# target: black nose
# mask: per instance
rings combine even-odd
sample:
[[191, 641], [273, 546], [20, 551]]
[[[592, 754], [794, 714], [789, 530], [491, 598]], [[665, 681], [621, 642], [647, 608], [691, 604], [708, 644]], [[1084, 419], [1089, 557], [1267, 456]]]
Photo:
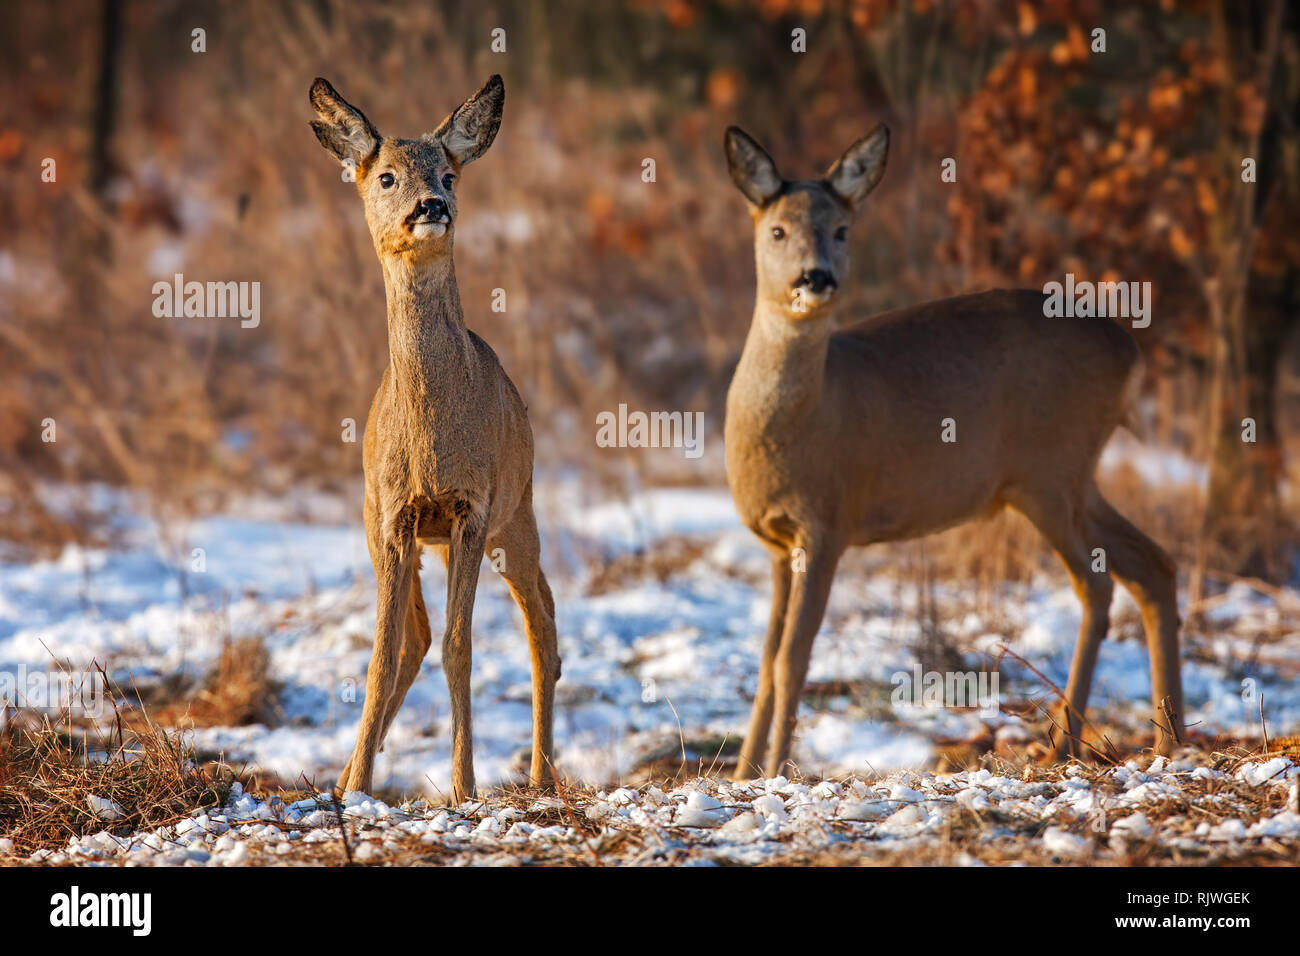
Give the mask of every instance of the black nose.
[[424, 198], [420, 204], [420, 210], [421, 214], [434, 221], [439, 221], [448, 217], [448, 208], [444, 200], [440, 197], [435, 197]]
[[796, 287], [807, 286], [813, 292], [819, 294], [829, 289], [837, 289], [837, 282], [831, 273], [823, 269], [805, 270], [795, 284]]

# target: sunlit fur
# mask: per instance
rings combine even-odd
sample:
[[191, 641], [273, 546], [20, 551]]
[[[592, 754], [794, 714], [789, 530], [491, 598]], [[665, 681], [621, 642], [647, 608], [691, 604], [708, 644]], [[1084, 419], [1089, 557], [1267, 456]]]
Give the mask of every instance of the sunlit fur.
[[[421, 546], [438, 550], [448, 570], [447, 620], [441, 655], [451, 697], [453, 764], [450, 797], [456, 804], [474, 796], [470, 686], [472, 613], [481, 560], [489, 552], [522, 611], [533, 667], [531, 784], [551, 785], [553, 688], [560, 672], [552, 595], [539, 563], [539, 542], [532, 502], [533, 438], [524, 403], [490, 347], [466, 326], [453, 263], [457, 184], [464, 167], [484, 153], [497, 133], [504, 101], [501, 77], [494, 77], [430, 134], [415, 140], [389, 140], [321, 78], [311, 88], [317, 139], [339, 159], [357, 170], [357, 187], [385, 279], [390, 362], [370, 409], [363, 445], [365, 481], [364, 521], [378, 588], [376, 632], [357, 744], [337, 783], [340, 790], [371, 790], [374, 758], [432, 642], [419, 576]], [[446, 203], [446, 229], [419, 208], [437, 198]], [[458, 178], [448, 189], [442, 179], [449, 172]], [[385, 172], [395, 177], [391, 187], [382, 185]]]
[[[882, 126], [852, 145], [821, 181], [786, 182], [757, 142], [733, 127], [726, 140], [729, 171], [749, 204], [755, 227], [757, 294], [752, 323], [727, 397], [724, 445], [728, 479], [740, 517], [769, 549], [775, 593], [751, 719], [736, 773], [742, 778], [786, 772], [799, 699], [839, 558], [847, 547], [930, 534], [1011, 505], [1029, 518], [1061, 557], [1084, 610], [1058, 735], [1057, 755], [1080, 753], [1083, 715], [1100, 644], [1107, 631], [1112, 576], [1130, 590], [1142, 611], [1151, 658], [1156, 749], [1167, 754], [1182, 734], [1183, 713], [1174, 566], [1168, 555], [1105, 502], [1093, 479], [1102, 448], [1125, 416], [1141, 378], [1140, 354], [1130, 333], [1108, 318], [1047, 318], [1039, 291], [992, 291], [937, 301], [870, 318], [837, 330], [834, 306], [842, 292], [815, 299], [805, 313], [791, 309], [792, 284], [810, 267], [830, 270], [841, 289], [851, 280], [846, 243], [833, 239], [881, 179], [889, 136]], [[1096, 548], [1103, 548], [1107, 570], [1093, 571]], [[956, 441], [942, 440], [948, 420]]]

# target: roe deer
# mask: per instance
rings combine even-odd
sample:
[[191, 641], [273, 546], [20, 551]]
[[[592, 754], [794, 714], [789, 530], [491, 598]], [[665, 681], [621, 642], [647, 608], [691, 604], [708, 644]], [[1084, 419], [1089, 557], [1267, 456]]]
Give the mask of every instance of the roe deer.
[[[820, 181], [785, 181], [764, 149], [737, 127], [727, 130], [725, 148], [731, 177], [748, 201], [755, 231], [757, 294], [752, 323], [726, 399], [725, 456], [729, 482], [740, 517], [770, 550], [774, 596], [750, 725], [739, 759], [737, 777], [782, 773], [789, 755], [799, 697], [838, 561], [846, 547], [921, 536], [1011, 505], [1036, 525], [1063, 562], [1084, 610], [1065, 697], [1065, 729], [1055, 755], [1078, 754], [1083, 715], [1100, 644], [1107, 632], [1112, 586], [1108, 573], [1091, 571], [1092, 548], [1104, 548], [1107, 571], [1131, 591], [1141, 608], [1151, 660], [1156, 750], [1166, 754], [1182, 734], [1183, 705], [1179, 666], [1175, 567], [1166, 553], [1106, 503], [1093, 479], [1101, 450], [1124, 415], [1140, 376], [1140, 354], [1130, 334], [1108, 318], [1045, 318], [1041, 292], [995, 291], [950, 298], [873, 317], [843, 330], [832, 328], [837, 289], [849, 276], [847, 234], [851, 221], [884, 172], [889, 135], [883, 124], [848, 148]], [[955, 419], [956, 442], [942, 442], [943, 419]], [[806, 570], [791, 570], [794, 549], [802, 549]]]
[[316, 78], [309, 94], [318, 119], [311, 124], [321, 144], [352, 169], [385, 281], [390, 362], [371, 405], [364, 437], [364, 523], [378, 586], [377, 625], [357, 743], [337, 785], [343, 790], [370, 790], [375, 755], [430, 646], [431, 635], [419, 578], [419, 547], [432, 544], [440, 551], [449, 576], [442, 660], [450, 692], [453, 735], [452, 801], [456, 804], [474, 795], [470, 698], [471, 620], [481, 560], [486, 550], [503, 549], [505, 582], [522, 612], [531, 652], [533, 736], [529, 784], [542, 787], [551, 784], [553, 688], [560, 672], [552, 594], [539, 563], [539, 541], [532, 502], [533, 439], [525, 405], [491, 348], [466, 326], [452, 262], [457, 203], [454, 184], [464, 167], [482, 155], [496, 138], [504, 102], [503, 80], [495, 75], [430, 133], [414, 140], [386, 139], [324, 79]]

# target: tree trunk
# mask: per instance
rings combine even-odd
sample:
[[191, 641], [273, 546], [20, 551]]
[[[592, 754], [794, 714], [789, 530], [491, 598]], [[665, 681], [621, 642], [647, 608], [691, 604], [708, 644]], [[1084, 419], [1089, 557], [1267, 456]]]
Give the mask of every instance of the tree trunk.
[[[1239, 83], [1253, 83], [1272, 106], [1286, 91], [1275, 74], [1288, 66], [1278, 52], [1283, 19], [1283, 3], [1220, 5], [1215, 12], [1215, 43], [1229, 68], [1230, 81], [1225, 89], [1218, 156], [1235, 180], [1232, 195], [1211, 227], [1215, 273], [1203, 283], [1212, 330], [1211, 385], [1208, 397], [1209, 475], [1193, 590], [1198, 595], [1205, 568], [1211, 562], [1227, 573], [1274, 579], [1282, 572], [1277, 547], [1282, 456], [1277, 424], [1277, 382], [1279, 351], [1294, 318], [1288, 291], [1292, 283], [1252, 274], [1256, 235], [1269, 203], [1279, 198], [1285, 177], [1278, 174], [1285, 161], [1278, 124], [1291, 121], [1276, 108], [1270, 109], [1263, 129], [1248, 143], [1233, 135], [1232, 94]], [[1240, 161], [1245, 155], [1256, 159], [1258, 182], [1251, 184], [1240, 182]]]
[[1215, 402], [1203, 531], [1208, 544], [1215, 552], [1215, 564], [1230, 573], [1276, 580], [1281, 572], [1276, 535], [1279, 519], [1278, 487], [1282, 472], [1282, 456], [1276, 417], [1278, 353], [1290, 324], [1284, 312], [1272, 304], [1237, 301], [1233, 315], [1216, 317], [1214, 346], [1217, 389], [1210, 399]]

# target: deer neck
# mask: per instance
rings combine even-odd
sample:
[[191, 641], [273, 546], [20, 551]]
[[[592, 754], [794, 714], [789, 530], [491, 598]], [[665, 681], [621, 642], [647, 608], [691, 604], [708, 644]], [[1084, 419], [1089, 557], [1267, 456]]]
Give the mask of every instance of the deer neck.
[[472, 347], [466, 327], [451, 255], [415, 262], [394, 256], [382, 260], [386, 291], [391, 377], [392, 385], [398, 395], [410, 401], [420, 402], [456, 381], [463, 381], [471, 365]]
[[783, 312], [760, 303], [756, 307], [733, 383], [732, 389], [749, 414], [755, 416], [767, 427], [786, 425], [796, 427], [814, 414], [820, 405], [825, 382], [827, 352], [832, 323], [829, 315], [793, 320]]

